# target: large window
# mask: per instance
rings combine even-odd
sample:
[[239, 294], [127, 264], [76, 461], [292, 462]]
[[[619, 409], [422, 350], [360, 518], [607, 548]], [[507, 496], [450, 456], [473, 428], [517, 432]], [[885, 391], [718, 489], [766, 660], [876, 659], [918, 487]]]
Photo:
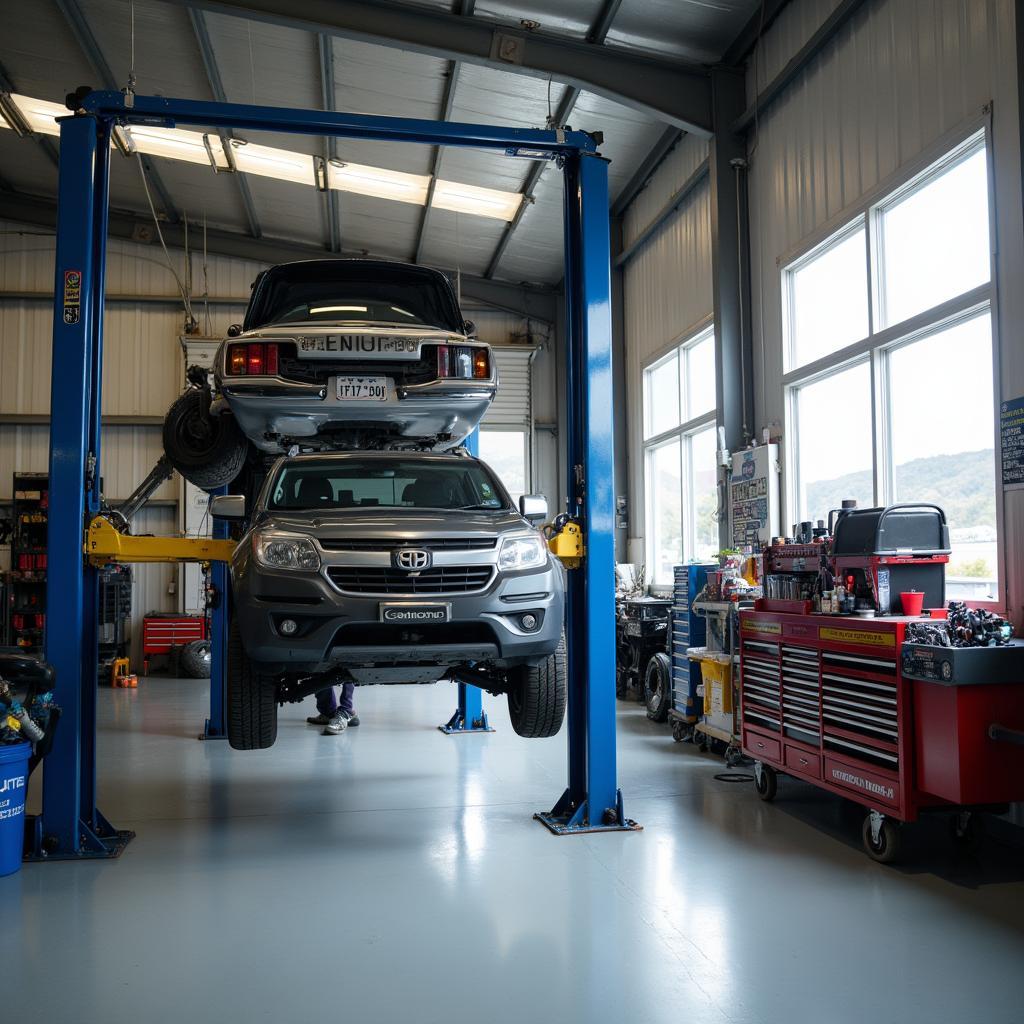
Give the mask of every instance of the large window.
[[785, 317], [789, 508], [791, 522], [823, 518], [846, 497], [863, 505], [916, 501], [937, 503], [944, 508], [950, 528], [952, 553], [947, 575], [948, 598], [999, 601], [999, 563], [996, 514], [995, 403], [993, 352], [988, 158], [984, 133], [979, 132], [935, 163], [867, 207], [840, 230], [785, 267], [782, 274]]
[[515, 501], [528, 492], [528, 435], [526, 431], [518, 430], [501, 430], [480, 428], [479, 437], [480, 457], [497, 475]]
[[674, 566], [692, 558], [705, 559], [718, 551], [715, 410], [715, 369], [713, 328], [707, 327], [643, 371], [644, 452], [646, 503], [647, 575], [650, 583], [663, 586], [672, 584]]

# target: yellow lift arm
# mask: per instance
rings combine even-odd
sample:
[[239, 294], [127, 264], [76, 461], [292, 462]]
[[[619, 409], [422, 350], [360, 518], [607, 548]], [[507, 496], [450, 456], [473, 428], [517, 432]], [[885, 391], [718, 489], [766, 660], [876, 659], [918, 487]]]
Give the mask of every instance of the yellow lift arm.
[[84, 551], [91, 564], [100, 566], [115, 562], [155, 563], [230, 561], [236, 546], [236, 541], [205, 538], [135, 536], [120, 532], [109, 520], [97, 515], [90, 523], [86, 533]]

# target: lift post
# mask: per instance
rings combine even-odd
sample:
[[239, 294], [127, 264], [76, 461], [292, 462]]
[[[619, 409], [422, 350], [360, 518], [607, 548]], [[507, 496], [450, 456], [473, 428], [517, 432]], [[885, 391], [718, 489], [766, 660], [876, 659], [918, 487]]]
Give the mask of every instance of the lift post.
[[[130, 107], [121, 93], [80, 91], [74, 98], [75, 116], [62, 119], [53, 336], [47, 657], [57, 671], [56, 698], [64, 713], [44, 770], [43, 813], [31, 832], [34, 854], [60, 858], [117, 856], [131, 834], [114, 830], [96, 808], [95, 775], [97, 660], [95, 568], [83, 557], [83, 532], [99, 511], [99, 492], [102, 331], [110, 137], [114, 124], [187, 125], [501, 150], [511, 157], [557, 160], [565, 175], [566, 279], [568, 344], [566, 400], [571, 508], [583, 530], [584, 564], [570, 573], [567, 633], [569, 650], [568, 787], [551, 812], [537, 816], [556, 832], [630, 828], [616, 784], [614, 670], [611, 323], [607, 166], [596, 154], [596, 138], [579, 131], [527, 129], [141, 96], [133, 96]], [[214, 665], [223, 654], [223, 612], [214, 646]], [[465, 714], [473, 718], [467, 691]]]

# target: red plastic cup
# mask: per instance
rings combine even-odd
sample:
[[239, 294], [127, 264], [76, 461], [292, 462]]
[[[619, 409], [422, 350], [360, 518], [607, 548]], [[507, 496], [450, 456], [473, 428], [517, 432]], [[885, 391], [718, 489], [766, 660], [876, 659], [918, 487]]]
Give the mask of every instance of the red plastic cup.
[[913, 616], [919, 616], [922, 612], [925, 593], [914, 591], [900, 593], [900, 597], [903, 613], [904, 615]]

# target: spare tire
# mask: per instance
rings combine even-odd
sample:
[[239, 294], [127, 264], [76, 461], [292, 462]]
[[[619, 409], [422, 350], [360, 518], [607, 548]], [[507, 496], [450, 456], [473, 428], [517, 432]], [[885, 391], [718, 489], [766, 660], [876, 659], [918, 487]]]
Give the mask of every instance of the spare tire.
[[665, 653], [657, 652], [649, 660], [645, 669], [644, 684], [645, 700], [648, 718], [657, 722], [667, 721], [669, 709], [672, 705], [672, 670], [670, 658]]
[[182, 671], [190, 678], [211, 678], [211, 641], [204, 639], [190, 642], [181, 649], [179, 662]]
[[191, 388], [177, 398], [166, 414], [163, 427], [163, 444], [165, 453], [176, 470], [188, 481], [194, 485], [208, 491], [230, 484], [243, 468], [248, 450], [248, 442], [231, 415], [210, 416], [206, 395], [199, 389]]

